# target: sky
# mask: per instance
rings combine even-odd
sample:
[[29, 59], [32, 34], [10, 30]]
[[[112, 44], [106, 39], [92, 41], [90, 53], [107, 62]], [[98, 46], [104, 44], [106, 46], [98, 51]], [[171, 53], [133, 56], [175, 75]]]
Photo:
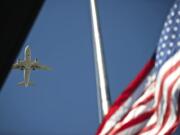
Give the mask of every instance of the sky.
[[[37, 58], [39, 62], [52, 68], [52, 71], [32, 71], [31, 76], [31, 80], [35, 85], [27, 88], [17, 86], [17, 83], [23, 80], [23, 72], [18, 70], [11, 70], [0, 94], [0, 134], [3, 135], [88, 135], [94, 135], [99, 124], [95, 72], [92, 41], [92, 32], [90, 10], [89, 0], [47, 0], [44, 4], [17, 58], [24, 59], [24, 49], [26, 45], [30, 45], [33, 59]], [[175, 0], [98, 0], [98, 6], [102, 36], [108, 80], [112, 101], [114, 101], [122, 91], [141, 69], [150, 57], [157, 45], [162, 27], [169, 10]], [[180, 129], [175, 134], [180, 133]]]

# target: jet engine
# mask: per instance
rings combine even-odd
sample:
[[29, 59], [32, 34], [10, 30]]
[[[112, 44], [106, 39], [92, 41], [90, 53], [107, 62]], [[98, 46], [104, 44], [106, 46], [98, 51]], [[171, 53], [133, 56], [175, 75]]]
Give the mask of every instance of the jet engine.
[[[22, 59], [18, 59], [17, 62], [17, 64], [20, 64], [21, 60]], [[20, 70], [24, 70], [24, 67], [22, 66], [20, 66]]]
[[34, 61], [36, 63], [38, 63], [38, 59], [36, 57]]
[[32, 70], [36, 70], [35, 64], [36, 65], [38, 63], [38, 59], [36, 57], [34, 61], [34, 66], [32, 66]]

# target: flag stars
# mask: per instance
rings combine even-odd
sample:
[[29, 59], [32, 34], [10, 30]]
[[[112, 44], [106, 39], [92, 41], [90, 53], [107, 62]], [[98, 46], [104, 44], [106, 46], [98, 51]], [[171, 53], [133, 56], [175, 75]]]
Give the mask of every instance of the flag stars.
[[161, 59], [158, 61], [159, 65], [163, 64], [162, 63], [162, 60]]
[[171, 36], [172, 39], [175, 39], [176, 37], [175, 33], [174, 35], [173, 33]]
[[171, 50], [167, 50], [167, 54], [170, 55], [171, 54]]
[[170, 32], [170, 28], [168, 26], [166, 29], [166, 32]]
[[166, 34], [164, 37], [164, 40], [167, 40], [168, 38], [168, 36]]
[[[147, 106], [143, 111], [141, 108], [136, 108], [139, 103], [146, 101], [148, 101], [146, 97], [152, 92], [153, 96], [158, 97], [157, 102], [152, 99], [152, 102], [160, 103], [159, 104], [155, 111], [155, 116], [159, 117], [157, 119], [153, 116], [149, 116], [148, 120], [152, 118], [154, 121], [156, 128], [157, 126], [157, 131], [151, 130], [156, 134], [170, 134], [172, 133], [171, 129], [175, 130], [176, 126], [172, 125], [175, 124], [170, 121], [173, 117], [174, 121], [178, 118], [178, 114], [174, 113], [172, 109], [170, 109], [174, 107], [177, 111], [178, 102], [171, 107], [167, 107], [169, 101], [173, 103], [178, 98], [173, 98], [171, 95], [175, 93], [174, 91], [180, 87], [175, 87], [178, 82], [173, 81], [178, 77], [174, 76], [176, 70], [176, 66], [174, 69], [174, 65], [179, 62], [180, 40], [180, 0], [177, 0], [171, 9], [169, 15], [167, 16], [167, 20], [164, 24], [164, 27], [161, 33], [161, 37], [159, 38], [159, 42], [157, 47], [155, 59], [155, 65], [150, 73], [143, 82], [142, 87], [147, 88], [144, 94], [139, 98], [131, 106], [136, 107], [132, 109], [130, 104], [130, 108], [127, 108], [125, 104], [123, 107], [125, 108], [125, 113], [128, 112], [126, 116], [126, 113], [124, 118], [122, 113], [118, 113], [122, 110], [119, 108], [112, 113], [110, 118], [107, 119], [105, 126], [101, 124], [102, 128], [99, 133], [102, 134], [133, 134], [147, 127], [147, 125], [143, 125], [148, 119], [142, 117], [148, 110], [153, 108], [155, 106], [151, 105], [150, 108], [148, 103]], [[131, 122], [138, 116], [142, 119], [141, 123], [138, 121], [132, 124]], [[141, 128], [137, 128], [138, 124], [142, 124]], [[168, 91], [172, 85], [173, 91]], [[167, 116], [165, 116], [168, 111], [170, 112]], [[162, 91], [159, 90], [159, 87], [162, 88]], [[129, 96], [131, 101], [132, 96]], [[127, 105], [129, 102], [127, 99]], [[139, 115], [141, 112], [142, 116]], [[123, 120], [121, 122], [122, 116]], [[138, 96], [133, 93], [135, 96]], [[127, 125], [131, 125], [131, 127]], [[179, 74], [179, 72], [176, 73]], [[143, 96], [145, 95], [145, 98]], [[113, 122], [110, 121], [113, 120]], [[165, 79], [165, 84], [164, 82]], [[147, 90], [147, 95], [146, 93]]]
[[180, 19], [178, 17], [176, 20], [177, 25], [178, 24], [180, 23]]
[[178, 27], [174, 26], [176, 27], [173, 27], [174, 32], [175, 31], [178, 31]]
[[158, 70], [161, 67], [165, 60], [166, 60], [175, 52], [174, 49], [180, 47], [180, 32], [179, 34], [180, 28], [180, 10], [179, 6], [180, 2], [178, 3], [176, 3], [167, 17], [167, 19], [165, 23], [164, 22], [164, 27], [161, 33], [161, 36], [159, 40], [159, 44], [157, 48], [156, 61], [155, 66]]
[[176, 5], [178, 4], [174, 4], [173, 8], [174, 6], [174, 9], [177, 9], [178, 6]]
[[170, 18], [168, 21], [169, 24], [172, 24], [172, 20]]
[[173, 42], [170, 42], [169, 45], [169, 47], [173, 47], [174, 46]]
[[177, 44], [178, 47], [180, 47], [180, 41], [178, 41]]
[[177, 12], [180, 17], [180, 10]]
[[166, 44], [164, 42], [162, 45], [162, 48], [165, 48], [166, 46]]
[[172, 18], [175, 14], [174, 11], [172, 11], [171, 14]]
[[164, 52], [162, 50], [160, 53], [160, 56], [164, 56]]

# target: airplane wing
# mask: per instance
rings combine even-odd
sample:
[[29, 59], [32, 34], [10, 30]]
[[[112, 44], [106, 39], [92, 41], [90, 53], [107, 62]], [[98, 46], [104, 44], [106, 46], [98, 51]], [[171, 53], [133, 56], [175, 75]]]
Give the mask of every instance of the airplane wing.
[[12, 68], [14, 69], [18, 69], [23, 70], [25, 67], [25, 65], [23, 61], [19, 61], [17, 62], [14, 64], [13, 64]]
[[51, 70], [48, 66], [42, 65], [38, 63], [32, 63], [31, 68], [33, 70], [47, 70], [47, 71]]

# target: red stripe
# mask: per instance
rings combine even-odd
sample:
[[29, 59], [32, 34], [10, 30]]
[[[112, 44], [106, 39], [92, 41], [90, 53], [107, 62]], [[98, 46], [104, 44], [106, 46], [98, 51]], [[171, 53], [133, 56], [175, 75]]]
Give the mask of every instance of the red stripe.
[[[130, 109], [122, 119], [122, 121], [121, 119], [118, 123], [122, 122], [126, 117], [129, 113], [138, 107], [142, 105], [146, 104], [152, 100], [154, 96], [153, 94], [149, 95], [146, 99], [141, 102], [139, 102], [141, 103], [136, 106]], [[113, 129], [113, 128], [109, 131], [110, 133]], [[142, 115], [141, 113], [140, 115]], [[128, 123], [127, 121], [126, 123]], [[139, 116], [138, 115], [138, 117], [139, 117]], [[131, 118], [131, 120], [132, 120], [132, 119]]]
[[[152, 100], [154, 98], [148, 98], [150, 99], [143, 102], [144, 104], [140, 104], [137, 106], [136, 107], [136, 108], [135, 107], [130, 109], [129, 111], [128, 109], [128, 111], [122, 119], [123, 120], [118, 121], [118, 123], [122, 122], [131, 111], [133, 111], [133, 110], [142, 105], [146, 104]], [[113, 128], [113, 126], [109, 131], [109, 133], [112, 132]], [[149, 97], [154, 97], [153, 93], [152, 95], [149, 95]], [[141, 114], [140, 113], [140, 115], [141, 115]], [[127, 122], [126, 121], [126, 123], [127, 123]]]
[[164, 134], [167, 135], [171, 135], [174, 131], [175, 133], [175, 129], [178, 127], [179, 123], [179, 118], [177, 117], [175, 122], [171, 128]]
[[[123, 116], [121, 120], [118, 121], [118, 123], [123, 121], [124, 119], [124, 117], [125, 119], [127, 115], [132, 111], [133, 111], [133, 108], [134, 110], [136, 106], [136, 108], [139, 107], [141, 105], [146, 104], [154, 98], [151, 98], [155, 96], [152, 94], [151, 94], [147, 97], [148, 98], [142, 101], [134, 107], [128, 110], [128, 112]], [[145, 93], [147, 89], [150, 89], [148, 88], [155, 84], [155, 81], [154, 81], [146, 87], [144, 91]], [[109, 131], [110, 133], [113, 129], [113, 126]], [[143, 96], [142, 94], [141, 96]]]
[[[122, 119], [123, 120], [118, 121], [118, 123], [123, 121], [129, 113], [141, 105], [143, 104], [141, 104], [139, 105], [128, 110], [128, 111]], [[147, 100], [143, 103], [146, 104], [152, 100], [152, 98], [149, 98], [149, 100]], [[154, 95], [150, 95], [150, 97], [154, 97]]]
[[[161, 88], [160, 86], [161, 90], [160, 88], [161, 94], [159, 95], [162, 95], [162, 92], [165, 79], [173, 72], [175, 71], [180, 64], [180, 62], [178, 62], [172, 67], [164, 74], [162, 83], [161, 84]], [[173, 84], [169, 87], [171, 88], [169, 88], [170, 92], [168, 92], [168, 104], [170, 104], [171, 98], [170, 100], [171, 96], [172, 88], [173, 87], [175, 82], [176, 82], [178, 78], [176, 78], [174, 82], [173, 80]], [[170, 113], [169, 110], [170, 112], [170, 107], [168, 106], [166, 114], [165, 114], [163, 126], [164, 126], [165, 122], [166, 122], [168, 117], [169, 117]], [[150, 130], [156, 127], [156, 123], [154, 124], [149, 128], [147, 129], [149, 130]], [[146, 130], [146, 128], [142, 130], [143, 131], [139, 133], [141, 133], [146, 132], [147, 128]], [[160, 105], [160, 101], [159, 99], [159, 104], [157, 105]], [[160, 97], [159, 98], [160, 100]]]
[[141, 83], [151, 70], [153, 67], [155, 62], [153, 58], [148, 61], [148, 62], [141, 71], [136, 77], [129, 85], [122, 93], [117, 99], [114, 104], [113, 104], [109, 110], [108, 114], [105, 116], [103, 120], [101, 125], [99, 127], [96, 134], [98, 135], [101, 131], [106, 123], [109, 119], [116, 111], [120, 106], [124, 104], [127, 99], [131, 96], [136, 89]]
[[115, 130], [114, 134], [115, 134], [126, 129], [138, 124], [148, 119], [153, 115], [154, 111], [154, 109], [153, 109], [149, 111], [144, 113], [133, 119], [123, 125], [118, 129]]
[[154, 99], [154, 93], [152, 93], [145, 98], [147, 99], [144, 99], [144, 100], [140, 102], [135, 106], [130, 110], [132, 110], [142, 105], [146, 104], [152, 100]]
[[[136, 108], [138, 107], [143, 104], [140, 104], [136, 106], [131, 108], [131, 109], [128, 110], [126, 114], [122, 117], [122, 119], [118, 121], [118, 123], [123, 121], [130, 112], [134, 109], [135, 109], [135, 107], [137, 107]], [[153, 81], [150, 85], [149, 83], [149, 86], [146, 87], [145, 91], [152, 85], [155, 83]], [[145, 104], [152, 100], [150, 97], [149, 100], [147, 100], [143, 103]], [[149, 95], [150, 96], [151, 98], [151, 95]], [[142, 94], [142, 96], [143, 96], [143, 95]], [[154, 98], [154, 95], [153, 96]], [[142, 102], [143, 102], [143, 101], [142, 100]]]
[[[132, 107], [135, 108], [141, 105], [145, 104], [154, 98], [154, 93], [150, 93], [146, 98], [134, 106]], [[140, 97], [144, 96], [144, 95], [149, 88], [150, 86], [151, 88], [153, 84], [155, 87], [156, 81], [157, 80], [155, 80], [151, 82], [144, 90], [141, 96]]]
[[[161, 87], [160, 91], [161, 89], [161, 94], [162, 92], [161, 88], [162, 89], [163, 89], [163, 85], [162, 84], [164, 84], [166, 78], [173, 72], [174, 72], [174, 69], [175, 71], [178, 65], [179, 67], [180, 63], [179, 61], [176, 65], [175, 63], [175, 66], [172, 67], [164, 74], [161, 85], [160, 89]], [[137, 123], [141, 122], [143, 121], [141, 121], [135, 120], [134, 122], [134, 118], [133, 120], [128, 122], [127, 124], [123, 125], [118, 129], [116, 130], [114, 134], [115, 134], [125, 129], [130, 127], [131, 126], [132, 126]], [[143, 117], [143, 116], [144, 115], [140, 116]], [[140, 119], [142, 120], [144, 118]]]
[[171, 101], [172, 94], [171, 96], [173, 88], [175, 84], [179, 78], [180, 76], [176, 77], [176, 78], [172, 83], [168, 89], [168, 92], [167, 97], [168, 95], [167, 103], [168, 101], [166, 111], [164, 116], [163, 121], [161, 128], [160, 127], [158, 134], [160, 132], [166, 123], [170, 115], [171, 110], [170, 105], [171, 107], [171, 103], [172, 99]]
[[154, 80], [150, 83], [150, 84], [146, 86], [144, 91], [143, 91], [142, 95], [146, 92], [147, 88], [148, 90], [150, 86], [151, 87], [153, 84], [155, 87], [156, 83], [156, 79]]
[[142, 134], [140, 133], [148, 132], [148, 131], [153, 129], [156, 125], [156, 122], [148, 126], [143, 128], [142, 130], [137, 133], [137, 135]]
[[167, 77], [168, 76], [173, 72], [175, 71], [178, 66], [180, 66], [180, 61], [178, 61], [175, 65], [170, 68], [163, 76], [162, 79], [162, 83], [160, 84], [160, 88], [158, 96], [158, 101], [157, 108], [159, 108], [160, 104], [160, 102], [162, 94], [164, 84], [165, 80]]
[[[169, 135], [173, 133], [174, 131], [175, 133], [175, 130], [178, 126], [180, 123], [180, 104], [179, 103], [178, 105], [178, 111], [175, 123], [173, 125], [166, 133], [165, 135]], [[179, 94], [179, 98], [177, 100], [179, 101], [177, 102], [180, 103], [180, 92]]]

